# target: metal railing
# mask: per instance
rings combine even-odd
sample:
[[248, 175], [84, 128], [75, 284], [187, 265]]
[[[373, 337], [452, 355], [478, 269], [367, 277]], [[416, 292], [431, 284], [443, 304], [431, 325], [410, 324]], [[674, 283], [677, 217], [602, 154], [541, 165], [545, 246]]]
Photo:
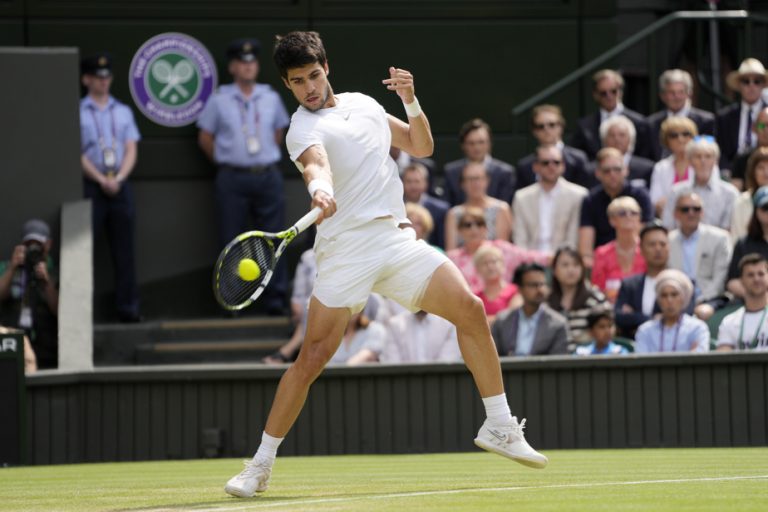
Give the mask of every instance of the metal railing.
[[[515, 106], [511, 111], [513, 119], [525, 113], [535, 106], [554, 94], [564, 89], [637, 44], [655, 35], [661, 30], [676, 21], [742, 21], [746, 23], [744, 39], [749, 43], [751, 39], [751, 23], [755, 22], [768, 25], [768, 16], [753, 14], [745, 10], [728, 10], [726, 11], [679, 11], [671, 13], [659, 19], [565, 76], [549, 86]], [[702, 89], [709, 94], [719, 99], [725, 99], [716, 89], [702, 80]], [[653, 60], [653, 50], [650, 50], [649, 60]], [[656, 82], [651, 80], [652, 84]]]

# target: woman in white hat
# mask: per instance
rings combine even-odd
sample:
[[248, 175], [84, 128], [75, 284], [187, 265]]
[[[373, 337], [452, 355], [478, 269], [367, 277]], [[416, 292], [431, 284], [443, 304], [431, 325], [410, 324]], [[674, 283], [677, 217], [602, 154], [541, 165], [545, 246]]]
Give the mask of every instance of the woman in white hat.
[[640, 326], [636, 334], [635, 352], [641, 353], [656, 352], [709, 352], [710, 334], [707, 325], [702, 321], [690, 315], [685, 312], [693, 296], [694, 288], [689, 278], [681, 271], [674, 269], [667, 269], [658, 274], [655, 286], [657, 301], [661, 311], [661, 318], [649, 320]]

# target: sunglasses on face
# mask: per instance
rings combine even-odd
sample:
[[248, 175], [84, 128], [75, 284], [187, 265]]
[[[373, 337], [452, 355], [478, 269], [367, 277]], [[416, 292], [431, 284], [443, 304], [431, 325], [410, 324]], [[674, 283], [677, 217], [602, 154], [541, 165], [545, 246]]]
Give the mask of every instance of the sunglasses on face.
[[546, 128], [550, 129], [554, 129], [555, 127], [559, 126], [559, 122], [548, 122], [544, 123], [535, 123], [533, 127], [537, 130], [542, 130]]
[[547, 166], [552, 165], [557, 166], [561, 165], [562, 161], [563, 160], [549, 159], [545, 159], [543, 160], [538, 160], [538, 163], [542, 166]]
[[668, 138], [672, 139], [676, 139], [681, 137], [690, 138], [694, 136], [690, 131], [677, 132], [672, 131], [667, 134]]
[[459, 227], [463, 229], [468, 229], [474, 227], [483, 228], [487, 226], [484, 222], [476, 221], [467, 221], [459, 224]]
[[703, 210], [701, 206], [681, 206], [677, 208], [681, 213], [686, 214], [691, 213], [689, 212], [699, 213]]
[[757, 77], [751, 78], [747, 77], [745, 78], [741, 78], [740, 81], [741, 84], [746, 86], [751, 85], [762, 85], [765, 83], [765, 79], [761, 77]]
[[640, 212], [632, 210], [618, 210], [612, 213], [613, 216], [624, 218], [624, 217], [628, 217], [639, 216]]
[[768, 212], [768, 204], [766, 204], [759, 207], [759, 210], [763, 212]]
[[598, 89], [597, 94], [602, 97], [615, 96], [618, 94], [619, 90], [618, 88], [614, 88], [614, 89], [603, 90], [599, 90]]

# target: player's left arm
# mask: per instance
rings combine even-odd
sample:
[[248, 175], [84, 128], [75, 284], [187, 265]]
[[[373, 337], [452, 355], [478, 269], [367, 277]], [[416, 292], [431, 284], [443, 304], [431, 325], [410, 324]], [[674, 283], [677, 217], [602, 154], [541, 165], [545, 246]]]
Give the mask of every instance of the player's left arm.
[[419, 106], [416, 100], [413, 75], [408, 71], [404, 69], [389, 67], [390, 78], [383, 80], [382, 83], [386, 85], [388, 90], [395, 91], [406, 106], [408, 114], [408, 124], [393, 116], [388, 114], [389, 127], [392, 135], [392, 145], [417, 158], [430, 157], [434, 148], [434, 144], [428, 119]]

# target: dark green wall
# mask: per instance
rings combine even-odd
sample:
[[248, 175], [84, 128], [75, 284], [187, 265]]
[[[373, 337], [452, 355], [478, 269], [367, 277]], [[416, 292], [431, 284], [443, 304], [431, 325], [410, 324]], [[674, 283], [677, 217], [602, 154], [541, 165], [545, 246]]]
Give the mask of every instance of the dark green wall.
[[[494, 155], [513, 162], [530, 149], [525, 122], [515, 127], [509, 113], [513, 106], [610, 46], [615, 41], [614, 0], [493, 0], [471, 1], [447, 0], [283, 0], [263, 1], [231, 0], [214, 2], [199, 0], [130, 1], [64, 0], [0, 0], [0, 45], [57, 46], [78, 47], [82, 55], [108, 49], [116, 58], [114, 95], [131, 103], [126, 76], [132, 56], [142, 43], [157, 33], [179, 31], [201, 40], [218, 60], [220, 83], [228, 81], [223, 54], [228, 40], [246, 35], [258, 37], [265, 47], [261, 79], [279, 89], [290, 111], [296, 107], [268, 58], [274, 35], [297, 29], [316, 29], [323, 35], [329, 54], [332, 82], [336, 91], [355, 90], [374, 95], [392, 114], [404, 115], [398, 99], [379, 84], [390, 64], [409, 68], [415, 73], [418, 96], [431, 120], [437, 143], [434, 157], [440, 164], [460, 156], [455, 134], [463, 122], [476, 115], [487, 120], [496, 132]], [[207, 294], [207, 271], [216, 255], [211, 179], [215, 173], [196, 147], [194, 127], [172, 129], [154, 125], [134, 108], [142, 135], [135, 179], [138, 205], [138, 269], [144, 295], [158, 288], [177, 287], [181, 296]], [[111, 270], [103, 243], [97, 243], [97, 318], [107, 318], [110, 311]], [[285, 163], [289, 219], [298, 218], [309, 202], [297, 173], [291, 163]], [[583, 93], [577, 86], [551, 99], [564, 106], [567, 117], [575, 120]], [[210, 295], [190, 304], [189, 314], [209, 314], [216, 311]], [[145, 315], [149, 317], [163, 317], [162, 302], [149, 299]], [[295, 261], [296, 249], [287, 255]]]

